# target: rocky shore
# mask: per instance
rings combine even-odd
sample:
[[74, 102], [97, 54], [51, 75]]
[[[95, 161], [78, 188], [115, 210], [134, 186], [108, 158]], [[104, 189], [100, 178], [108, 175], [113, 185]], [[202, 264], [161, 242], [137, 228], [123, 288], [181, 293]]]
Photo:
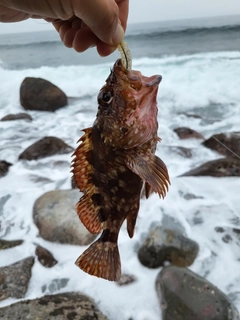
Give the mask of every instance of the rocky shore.
[[[155, 281], [155, 285], [152, 289], [158, 298], [162, 313], [162, 320], [240, 320], [239, 312], [234, 305], [234, 299], [228, 296], [207, 279], [207, 273], [203, 277], [188, 269], [196, 260], [201, 249], [199, 244], [188, 236], [186, 229], [181, 222], [171, 221], [170, 216], [160, 223], [154, 222], [138, 243], [135, 252], [138, 263], [148, 269], [154, 269], [158, 272]], [[61, 277], [52, 279], [51, 283], [42, 287], [42, 296], [34, 299], [26, 299], [26, 293], [29, 289], [32, 275], [35, 268], [51, 269], [56, 268], [65, 260], [56, 252], [36, 243], [36, 239], [28, 246], [34, 246], [35, 250], [32, 255], [25, 256], [14, 264], [9, 264], [6, 258], [0, 269], [0, 301], [15, 298], [14, 302], [0, 308], [0, 319], [5, 320], [46, 319], [50, 320], [57, 319], [115, 320], [109, 318], [100, 309], [94, 295], [89, 296], [80, 292], [64, 291], [70, 279]], [[37, 237], [55, 245], [59, 247], [63, 245], [84, 247], [92, 242], [96, 236], [89, 233], [80, 222], [75, 212], [74, 205], [82, 194], [69, 183], [69, 188], [52, 190], [43, 193], [36, 198], [32, 206], [32, 220], [37, 230]], [[207, 139], [201, 134], [190, 128], [174, 128], [173, 133], [178, 135], [179, 139], [198, 139], [199, 145], [208, 148], [219, 154], [219, 159], [208, 161], [182, 174], [175, 179], [182, 179], [186, 177], [214, 177], [217, 182], [225, 177], [240, 177], [240, 132], [221, 132]], [[23, 81], [20, 92], [21, 96], [20, 100], [25, 110], [31, 110], [31, 103], [35, 105], [33, 110], [53, 112], [67, 104], [67, 97], [53, 85], [45, 82], [41, 79], [37, 82], [33, 79], [28, 78]], [[9, 163], [7, 159], [0, 159], [0, 183], [4, 183], [4, 178], [9, 174], [13, 175], [19, 161], [31, 162], [57, 155], [71, 154], [74, 148], [57, 137], [50, 136], [42, 138], [29, 146], [19, 155], [17, 163]], [[15, 240], [12, 233], [9, 241], [8, 211], [10, 207], [6, 206], [11, 196], [0, 196], [0, 231], [2, 227], [0, 242], [1, 257], [14, 248], [26, 247], [25, 238]], [[240, 228], [237, 221], [235, 228], [225, 228], [220, 226], [211, 231], [220, 238], [218, 243], [228, 244], [231, 251], [232, 246], [240, 247]], [[28, 94], [34, 84], [35, 91], [41, 95], [44, 90], [48, 90], [48, 94], [49, 106], [45, 104], [38, 107], [32, 96]], [[131, 274], [123, 273], [122, 277], [118, 283], [114, 284], [120, 288], [133, 285], [139, 281], [133, 270]], [[189, 160], [192, 156], [192, 149], [177, 146], [169, 146], [169, 152]], [[26, 126], [29, 121], [35, 121], [29, 114], [5, 115], [0, 121], [26, 121]], [[191, 201], [202, 198], [198, 195], [189, 193], [181, 194], [183, 201]], [[55, 162], [54, 165], [63, 170], [70, 170], [70, 163]], [[43, 185], [52, 181], [47, 177], [35, 177], [34, 181]], [[194, 223], [201, 224], [201, 205], [198, 212], [194, 215]], [[132, 316], [131, 320], [140, 320]], [[59, 103], [52, 98], [60, 99]]]

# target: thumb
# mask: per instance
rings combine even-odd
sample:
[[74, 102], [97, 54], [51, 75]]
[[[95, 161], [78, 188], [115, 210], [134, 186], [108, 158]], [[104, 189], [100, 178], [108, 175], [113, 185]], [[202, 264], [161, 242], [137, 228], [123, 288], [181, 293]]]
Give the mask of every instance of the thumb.
[[83, 21], [92, 31], [100, 40], [111, 46], [117, 46], [123, 39], [124, 35], [124, 31], [119, 19], [119, 8], [114, 0], [94, 0], [96, 1], [88, 0], [81, 0], [83, 1], [76, 0], [77, 9], [73, 7], [76, 16], [83, 20]]

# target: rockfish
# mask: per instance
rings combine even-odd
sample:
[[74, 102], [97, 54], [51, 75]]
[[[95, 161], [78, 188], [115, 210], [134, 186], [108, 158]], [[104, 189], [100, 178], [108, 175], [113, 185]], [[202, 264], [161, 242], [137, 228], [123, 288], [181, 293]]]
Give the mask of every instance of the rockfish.
[[102, 233], [98, 240], [93, 243], [76, 261], [76, 265], [84, 271], [92, 275], [116, 282], [121, 277], [121, 265], [117, 242], [120, 229], [125, 219], [127, 220], [127, 229], [130, 239], [133, 235], [139, 208], [141, 194], [143, 190], [147, 198], [154, 191], [164, 198], [168, 189], [169, 179], [167, 168], [163, 161], [155, 155], [157, 142], [161, 140], [157, 135], [158, 126], [157, 117], [157, 104], [156, 100], [158, 87], [162, 77], [158, 75], [147, 77], [143, 76], [139, 71], [127, 70], [120, 59], [116, 62], [98, 96], [98, 112], [93, 127], [83, 130], [84, 134], [80, 139], [80, 144], [74, 153], [73, 172], [77, 186], [84, 194], [76, 205], [77, 214], [84, 225], [92, 233]]

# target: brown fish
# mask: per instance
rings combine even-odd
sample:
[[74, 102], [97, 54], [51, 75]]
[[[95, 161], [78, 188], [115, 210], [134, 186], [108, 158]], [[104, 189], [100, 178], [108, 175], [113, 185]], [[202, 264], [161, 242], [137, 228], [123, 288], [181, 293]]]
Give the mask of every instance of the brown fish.
[[160, 139], [157, 135], [158, 126], [157, 119], [157, 107], [156, 98], [161, 76], [157, 75], [146, 77], [137, 71], [127, 70], [119, 58], [114, 66], [98, 96], [98, 113], [92, 128], [84, 129], [85, 134], [80, 138], [81, 142], [74, 154], [73, 167], [73, 173], [77, 186], [84, 194], [76, 205], [77, 214], [84, 225], [92, 233], [102, 233], [99, 239], [92, 244], [76, 261], [76, 265], [89, 274], [116, 282], [121, 277], [121, 265], [117, 242], [120, 229], [123, 222], [127, 218], [127, 232], [132, 239], [139, 208], [140, 197], [143, 187], [147, 198], [152, 191], [158, 193], [163, 199], [168, 189], [169, 178], [167, 169], [163, 161], [155, 155], [156, 145]]

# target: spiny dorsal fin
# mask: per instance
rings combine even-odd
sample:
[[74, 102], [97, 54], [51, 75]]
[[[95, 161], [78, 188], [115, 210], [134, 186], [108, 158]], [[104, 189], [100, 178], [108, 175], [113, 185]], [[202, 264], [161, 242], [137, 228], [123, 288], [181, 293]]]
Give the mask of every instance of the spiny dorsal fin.
[[163, 199], [168, 191], [168, 186], [170, 183], [168, 172], [167, 168], [163, 161], [155, 155], [151, 154], [147, 154], [128, 153], [126, 156], [126, 164], [129, 168], [131, 170], [142, 178], [144, 182], [148, 183], [154, 192], [158, 193]]
[[99, 215], [99, 208], [93, 200], [93, 195], [98, 193], [97, 187], [93, 183], [92, 179], [93, 173], [93, 168], [90, 161], [91, 161], [93, 149], [92, 142], [92, 128], [88, 128], [84, 130], [85, 134], [80, 138], [81, 144], [77, 148], [73, 155], [76, 157], [73, 160], [73, 170], [74, 178], [78, 187], [84, 194], [76, 205], [75, 207], [78, 215], [81, 221], [88, 230], [92, 233], [99, 233], [102, 231], [101, 222]]

